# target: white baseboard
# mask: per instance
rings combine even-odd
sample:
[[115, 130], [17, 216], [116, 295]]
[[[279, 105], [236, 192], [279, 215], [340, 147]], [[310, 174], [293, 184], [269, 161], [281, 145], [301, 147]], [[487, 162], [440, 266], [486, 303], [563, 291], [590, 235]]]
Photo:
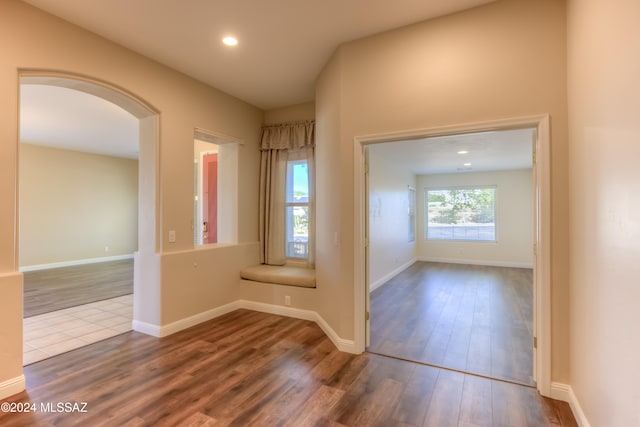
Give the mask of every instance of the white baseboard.
[[240, 308], [263, 312], [278, 315], [306, 320], [314, 321], [323, 331], [340, 351], [356, 354], [361, 353], [356, 350], [354, 341], [341, 338], [321, 316], [316, 312], [309, 310], [300, 309], [289, 307], [243, 300], [239, 300]]
[[562, 383], [552, 382], [551, 384], [551, 388], [549, 397], [553, 399], [562, 401], [569, 402], [570, 396], [570, 386]]
[[21, 392], [26, 389], [26, 381], [24, 375], [19, 376], [2, 382], [0, 382], [0, 399], [4, 399], [11, 396]]
[[93, 258], [77, 260], [59, 262], [44, 264], [25, 266], [20, 267], [19, 270], [21, 272], [25, 272], [58, 268], [88, 264], [121, 260], [129, 259], [133, 259], [133, 254], [127, 254], [123, 255], [119, 255], [107, 257]]
[[373, 291], [381, 286], [400, 273], [408, 268], [416, 262], [415, 258], [411, 259], [411, 260], [397, 268], [392, 271], [369, 285], [369, 292]]
[[137, 332], [144, 333], [144, 334], [156, 337], [162, 337], [161, 332], [162, 328], [158, 325], [152, 324], [134, 319], [132, 322], [132, 329]]
[[590, 427], [590, 424], [587, 419], [578, 400], [571, 387], [569, 387], [569, 391], [570, 399], [568, 402], [570, 406], [578, 424], [581, 427]]
[[203, 312], [197, 314], [168, 324], [163, 326], [148, 323], [136, 320], [133, 321], [132, 326], [134, 330], [149, 335], [157, 337], [164, 337], [223, 315], [240, 308], [239, 301], [237, 301]]
[[136, 320], [133, 321], [132, 326], [134, 330], [149, 335], [157, 337], [164, 337], [196, 325], [223, 315], [238, 309], [245, 309], [306, 320], [314, 321], [323, 331], [340, 351], [357, 354], [354, 341], [341, 338], [318, 313], [313, 311], [277, 305], [256, 302], [245, 300], [238, 300], [231, 303], [182, 319], [163, 326], [156, 325]]
[[533, 269], [533, 263], [512, 262], [508, 261], [495, 261], [473, 260], [450, 258], [424, 257], [418, 257], [417, 261], [460, 264], [471, 265], [492, 266], [499, 267], [520, 268], [524, 268]]
[[580, 427], [591, 427], [583, 411], [579, 402], [572, 389], [569, 385], [555, 382], [551, 384], [551, 398], [569, 403], [572, 411], [577, 422]]

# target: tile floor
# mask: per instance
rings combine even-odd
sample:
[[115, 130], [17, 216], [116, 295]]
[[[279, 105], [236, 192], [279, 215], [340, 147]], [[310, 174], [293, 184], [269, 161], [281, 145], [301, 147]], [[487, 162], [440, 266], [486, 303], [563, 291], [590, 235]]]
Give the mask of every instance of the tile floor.
[[130, 331], [133, 317], [133, 294], [119, 297], [25, 318], [23, 322], [24, 334], [23, 365], [27, 365], [98, 341]]

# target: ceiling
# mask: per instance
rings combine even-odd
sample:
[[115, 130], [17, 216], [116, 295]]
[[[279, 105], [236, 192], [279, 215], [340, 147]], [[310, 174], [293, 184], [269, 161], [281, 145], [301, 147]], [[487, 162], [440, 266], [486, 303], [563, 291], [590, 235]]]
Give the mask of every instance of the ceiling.
[[[485, 4], [494, 0], [448, 0], [444, 1], [412, 0], [324, 0], [318, 1], [298, 0], [23, 0], [28, 3], [124, 46], [263, 109], [270, 109], [314, 100], [314, 83], [324, 65], [338, 46], [346, 42], [392, 29]], [[228, 34], [238, 38], [239, 44], [232, 48], [223, 45], [220, 40]]]
[[[22, 84], [20, 95], [20, 142], [133, 159], [138, 157], [138, 119], [120, 107], [99, 97], [72, 89], [40, 84]], [[369, 148], [394, 163], [402, 165], [418, 175], [425, 174], [531, 168], [533, 129], [510, 130], [475, 133], [374, 144]], [[458, 151], [469, 151], [465, 154], [458, 154]], [[468, 162], [472, 166], [464, 166]]]
[[[21, 84], [20, 89], [20, 142], [133, 159], [138, 158], [138, 119], [120, 107], [99, 97], [68, 88], [38, 84]], [[518, 129], [434, 137], [382, 143], [371, 145], [370, 149], [394, 163], [399, 164], [418, 175], [429, 174], [530, 168], [534, 129]], [[469, 152], [464, 154], [458, 154], [459, 150]], [[472, 163], [468, 167], [463, 163]]]
[[[535, 129], [519, 129], [474, 133], [417, 139], [376, 144], [369, 146], [369, 150], [384, 158], [394, 164], [400, 165], [417, 175], [469, 172], [480, 172], [497, 170], [527, 169], [532, 167], [532, 154]], [[462, 150], [468, 152], [459, 154]], [[471, 163], [467, 167], [464, 163]]]
[[[342, 43], [402, 26], [488, 3], [494, 0], [450, 0], [444, 1], [400, 0], [392, 4], [386, 0], [326, 0], [315, 2], [300, 0], [234, 0], [25, 0], [26, 2], [105, 37], [261, 108], [269, 109], [313, 100], [315, 79], [334, 50]], [[21, 84], [20, 137], [22, 142], [127, 158], [138, 158], [138, 120], [120, 107], [93, 95], [71, 89], [37, 84]], [[239, 38], [239, 45], [233, 48], [222, 45], [221, 38], [229, 33]]]
[[60, 87], [36, 84], [20, 84], [20, 141], [25, 143], [127, 158], [138, 158], [139, 122], [137, 118], [120, 107], [99, 97], [79, 91]]

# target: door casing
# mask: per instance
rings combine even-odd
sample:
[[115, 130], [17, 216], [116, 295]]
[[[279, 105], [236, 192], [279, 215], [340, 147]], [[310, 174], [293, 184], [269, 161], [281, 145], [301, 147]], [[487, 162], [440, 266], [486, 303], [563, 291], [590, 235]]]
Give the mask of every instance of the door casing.
[[366, 146], [378, 143], [447, 135], [526, 128], [534, 128], [536, 135], [534, 143], [535, 162], [533, 166], [534, 184], [534, 271], [534, 316], [533, 323], [535, 342], [533, 371], [538, 391], [545, 396], [551, 396], [551, 242], [550, 236], [551, 214], [550, 203], [551, 199], [550, 174], [550, 139], [549, 114], [544, 114], [489, 121], [360, 136], [354, 137], [354, 265], [354, 311], [355, 317], [354, 326], [355, 348], [356, 352], [364, 352], [368, 341], [369, 282], [368, 278], [367, 217], [368, 213], [366, 196], [368, 179], [366, 175]]

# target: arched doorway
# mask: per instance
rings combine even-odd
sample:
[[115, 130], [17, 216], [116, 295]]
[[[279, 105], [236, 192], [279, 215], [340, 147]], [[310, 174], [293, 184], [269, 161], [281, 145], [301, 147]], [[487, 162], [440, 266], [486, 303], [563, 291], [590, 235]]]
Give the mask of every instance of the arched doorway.
[[83, 76], [57, 72], [21, 70], [20, 75], [20, 84], [56, 86], [57, 87], [71, 89], [98, 97], [120, 107], [135, 117], [139, 121], [138, 189], [137, 250], [134, 254], [134, 266], [133, 329], [139, 329], [140, 325], [160, 323], [160, 272], [158, 235], [159, 231], [158, 214], [158, 154], [158, 134], [159, 120], [157, 111], [145, 101], [121, 88], [105, 82]]

